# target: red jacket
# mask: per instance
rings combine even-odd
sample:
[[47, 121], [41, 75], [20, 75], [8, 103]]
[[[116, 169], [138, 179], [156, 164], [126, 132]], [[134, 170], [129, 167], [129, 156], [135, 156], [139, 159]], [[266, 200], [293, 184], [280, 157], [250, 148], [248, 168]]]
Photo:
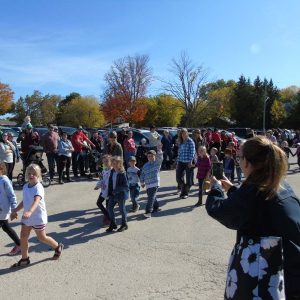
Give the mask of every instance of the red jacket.
[[86, 135], [82, 132], [80, 132], [76, 131], [72, 136], [71, 141], [74, 148], [74, 152], [82, 152], [82, 151], [84, 147], [80, 144], [76, 143], [78, 142], [82, 143], [85, 141], [86, 141], [93, 145]]
[[217, 132], [212, 132], [212, 142], [215, 143], [220, 143], [221, 141], [221, 137], [219, 133]]

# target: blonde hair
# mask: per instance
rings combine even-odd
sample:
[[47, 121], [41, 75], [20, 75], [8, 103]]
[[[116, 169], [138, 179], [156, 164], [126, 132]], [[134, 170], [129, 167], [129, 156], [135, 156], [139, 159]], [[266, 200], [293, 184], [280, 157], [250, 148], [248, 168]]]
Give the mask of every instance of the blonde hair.
[[198, 148], [198, 154], [202, 149], [206, 155], [208, 155], [207, 152], [207, 148], [204, 146], [200, 145]]
[[280, 183], [282, 179], [286, 174], [288, 167], [285, 152], [265, 137], [261, 136], [255, 136], [244, 143], [242, 147], [242, 156], [250, 163], [253, 168], [253, 170], [247, 178], [243, 184], [253, 184], [257, 186], [259, 191], [264, 193], [268, 199], [275, 195], [280, 187]]
[[2, 171], [2, 175], [6, 175], [7, 174], [7, 170], [6, 165], [4, 161], [0, 161], [0, 168]]
[[42, 175], [41, 168], [36, 164], [30, 164], [26, 169], [25, 175], [25, 179], [27, 182], [29, 177], [28, 175], [30, 171], [34, 171], [34, 172], [38, 179], [38, 181], [42, 181]]
[[120, 156], [113, 156], [111, 159], [112, 162], [118, 162], [119, 164], [119, 172], [123, 172], [125, 171], [123, 162], [123, 158]]

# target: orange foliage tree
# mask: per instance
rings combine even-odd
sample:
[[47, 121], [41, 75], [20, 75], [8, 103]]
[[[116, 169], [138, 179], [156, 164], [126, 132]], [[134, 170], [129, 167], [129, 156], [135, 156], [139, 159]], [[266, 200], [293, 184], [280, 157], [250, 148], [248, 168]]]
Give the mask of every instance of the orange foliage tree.
[[106, 120], [107, 120], [113, 123], [119, 118], [125, 121], [132, 123], [136, 123], [144, 120], [145, 116], [147, 112], [147, 106], [142, 99], [134, 102], [128, 97], [116, 96], [111, 96], [106, 98], [102, 105], [102, 109]]
[[148, 67], [149, 57], [146, 55], [137, 55], [133, 57], [128, 56], [114, 62], [110, 69], [110, 71], [105, 74], [105, 79], [106, 85], [104, 95], [104, 101], [102, 105], [103, 110], [106, 119], [114, 123], [118, 117], [127, 122], [134, 123], [142, 121], [146, 115], [147, 107], [144, 102], [147, 89], [149, 86], [152, 79], [152, 70]]
[[5, 84], [0, 82], [0, 115], [7, 114], [5, 113], [9, 112], [12, 107], [13, 101], [13, 96], [14, 92], [10, 89], [9, 85]]

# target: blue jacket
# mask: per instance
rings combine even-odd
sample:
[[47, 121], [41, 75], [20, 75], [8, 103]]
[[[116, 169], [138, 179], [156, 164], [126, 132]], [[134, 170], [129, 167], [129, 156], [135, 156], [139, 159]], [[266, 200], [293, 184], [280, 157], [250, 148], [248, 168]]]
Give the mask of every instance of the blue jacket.
[[129, 196], [128, 194], [129, 190], [129, 187], [127, 177], [125, 172], [117, 174], [116, 182], [116, 186], [114, 190], [113, 187], [113, 178], [112, 178], [115, 171], [112, 169], [110, 173], [110, 175], [108, 185], [108, 196], [111, 197], [112, 197], [117, 200], [127, 200]]
[[283, 240], [285, 287], [287, 293], [300, 293], [300, 203], [292, 189], [287, 183], [283, 183], [282, 187], [275, 197], [267, 201], [258, 191], [257, 187], [253, 185], [243, 185], [238, 189], [233, 186], [227, 193], [228, 197], [226, 200], [221, 187], [218, 184], [213, 186], [207, 198], [206, 205], [206, 209], [209, 215], [227, 227], [231, 229], [237, 230], [237, 241], [239, 241], [242, 235], [254, 236], [280, 236]]
[[0, 177], [0, 220], [4, 220], [8, 217], [6, 216], [11, 213], [11, 210], [16, 208], [17, 204], [16, 196], [13, 189], [10, 179], [5, 175], [1, 176]]

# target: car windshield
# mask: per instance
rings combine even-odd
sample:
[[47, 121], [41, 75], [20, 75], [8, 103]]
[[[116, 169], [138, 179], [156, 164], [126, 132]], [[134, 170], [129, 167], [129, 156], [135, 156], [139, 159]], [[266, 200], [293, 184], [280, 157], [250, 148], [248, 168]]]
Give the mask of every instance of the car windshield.
[[17, 131], [13, 130], [15, 129], [10, 128], [6, 127], [8, 128], [1, 128], [1, 131], [7, 133], [8, 132], [12, 133], [13, 137], [18, 137], [18, 135]]

